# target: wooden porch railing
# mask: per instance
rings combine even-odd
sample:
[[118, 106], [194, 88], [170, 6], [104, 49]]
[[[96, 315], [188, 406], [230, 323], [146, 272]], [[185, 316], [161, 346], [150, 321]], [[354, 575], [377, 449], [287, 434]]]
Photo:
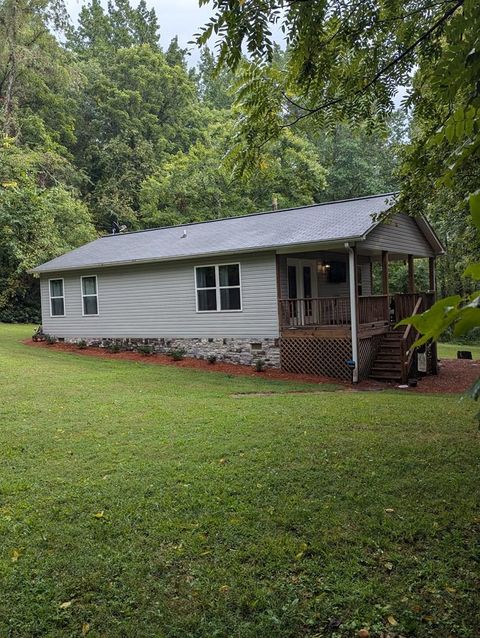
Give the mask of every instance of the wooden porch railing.
[[[418, 332], [413, 328], [412, 324], [408, 324], [405, 329], [400, 343], [402, 372], [402, 383], [407, 384], [408, 378], [413, 361], [414, 351], [411, 347], [418, 337]], [[424, 300], [422, 297], [417, 295], [417, 299], [413, 311], [406, 315], [404, 317], [415, 315], [423, 312]]]
[[[350, 297], [319, 297], [313, 298], [283, 299], [279, 300], [279, 312], [281, 328], [293, 328], [313, 326], [349, 326], [351, 322], [350, 313]], [[359, 324], [364, 325], [384, 322], [389, 325], [392, 320], [396, 322], [414, 313], [418, 300], [421, 301], [418, 312], [422, 312], [431, 306], [434, 301], [434, 293], [410, 293], [406, 294], [362, 296], [358, 298], [358, 306]], [[390, 307], [393, 299], [395, 311], [394, 316], [390, 317]]]
[[335, 326], [348, 325], [350, 322], [350, 302], [348, 297], [323, 297], [321, 298], [313, 298], [283, 299], [279, 301], [280, 309], [281, 327], [288, 327], [292, 328], [315, 325], [331, 325]]
[[416, 314], [415, 309], [418, 301], [420, 298], [421, 304], [417, 312], [421, 313], [431, 307], [435, 300], [435, 293], [404, 293], [402, 294], [397, 294], [393, 295], [395, 310], [395, 321], [399, 321], [411, 315]]
[[369, 324], [379, 322], [390, 322], [390, 300], [388, 295], [377, 295], [375, 296], [362, 296], [358, 298], [359, 316], [359, 324]]
[[[323, 297], [321, 298], [284, 299], [279, 301], [280, 307], [281, 327], [287, 327], [292, 328], [315, 325], [324, 326], [345, 326], [350, 325], [350, 299], [346, 297]], [[389, 322], [389, 298], [386, 294], [378, 296], [368, 296], [360, 297], [358, 309], [360, 323], [368, 324], [378, 322]]]

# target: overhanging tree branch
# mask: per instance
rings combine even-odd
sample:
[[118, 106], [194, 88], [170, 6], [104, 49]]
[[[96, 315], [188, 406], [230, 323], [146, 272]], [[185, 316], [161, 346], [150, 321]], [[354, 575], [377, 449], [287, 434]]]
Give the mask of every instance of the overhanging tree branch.
[[[463, 5], [465, 0], [458, 0], [455, 4], [446, 11], [434, 24], [403, 51], [396, 56], [387, 64], [383, 67], [362, 87], [354, 92], [353, 97], [361, 95], [368, 91], [385, 73], [398, 64], [412, 53], [421, 44], [425, 41], [436, 31]], [[293, 120], [280, 126], [281, 129], [293, 126], [300, 121], [323, 110], [336, 105], [348, 99], [346, 96], [337, 97], [326, 101], [312, 109], [297, 104], [285, 95], [283, 96], [294, 106], [301, 109], [306, 112], [299, 115]]]

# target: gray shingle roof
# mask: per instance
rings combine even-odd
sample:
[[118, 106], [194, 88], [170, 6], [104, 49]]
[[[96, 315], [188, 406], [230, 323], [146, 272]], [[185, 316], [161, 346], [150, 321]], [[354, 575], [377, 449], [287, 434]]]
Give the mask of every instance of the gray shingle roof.
[[[375, 226], [372, 216], [386, 211], [393, 204], [393, 193], [379, 195], [243, 216], [136, 232], [105, 236], [34, 268], [33, 272], [49, 272], [137, 262], [160, 261], [227, 253], [260, 250], [281, 247], [322, 243], [361, 238]], [[186, 238], [182, 236], [186, 230]]]

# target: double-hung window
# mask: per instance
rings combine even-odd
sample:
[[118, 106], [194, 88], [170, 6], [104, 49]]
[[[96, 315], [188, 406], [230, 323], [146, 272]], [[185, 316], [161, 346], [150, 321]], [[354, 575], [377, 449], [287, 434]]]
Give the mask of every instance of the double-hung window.
[[84, 316], [94, 315], [98, 315], [98, 298], [97, 277], [95, 276], [82, 276], [81, 279], [82, 305], [82, 312]]
[[242, 311], [240, 263], [220, 265], [200, 266], [195, 268], [196, 300], [198, 312], [233, 311]]
[[65, 308], [64, 285], [64, 280], [60, 278], [61, 279], [50, 279], [49, 282], [50, 306], [50, 312], [52, 317], [59, 316], [65, 316]]

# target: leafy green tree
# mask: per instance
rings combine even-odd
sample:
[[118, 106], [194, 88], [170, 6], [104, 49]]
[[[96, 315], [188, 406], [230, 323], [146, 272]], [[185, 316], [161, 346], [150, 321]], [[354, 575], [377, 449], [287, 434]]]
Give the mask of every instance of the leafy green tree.
[[177, 65], [186, 68], [186, 60], [188, 53], [188, 49], [180, 47], [178, 42], [178, 38], [176, 35], [171, 41], [165, 53], [165, 58], [167, 63], [171, 66], [175, 66]]
[[78, 100], [79, 110], [77, 121], [78, 143], [74, 150], [78, 165], [89, 177], [89, 184], [84, 196], [94, 212], [97, 227], [110, 230], [112, 219], [118, 219], [135, 229], [140, 227], [137, 215], [139, 208], [138, 196], [141, 183], [175, 152], [186, 149], [200, 137], [205, 115], [197, 97], [195, 84], [182, 66], [168, 64], [163, 53], [146, 45], [120, 49], [111, 53], [108, 68], [93, 59], [82, 65], [85, 81]]
[[271, 209], [273, 200], [279, 208], [312, 203], [319, 198], [325, 186], [325, 171], [316, 158], [315, 148], [305, 140], [287, 131], [265, 154], [263, 164], [248, 175], [240, 179], [233, 175], [223, 160], [230, 143], [231, 125], [229, 117], [214, 120], [203, 139], [197, 142], [186, 152], [180, 152], [164, 163], [158, 171], [143, 182], [141, 193], [141, 215], [143, 224], [150, 226], [210, 219]]
[[96, 237], [89, 211], [79, 199], [75, 190], [62, 184], [70, 169], [68, 165], [47, 153], [20, 149], [7, 137], [0, 146], [0, 314], [2, 318], [17, 319], [26, 299], [35, 301], [38, 307], [38, 285], [27, 271], [40, 263], [74, 248]]
[[39, 305], [38, 285], [26, 271], [41, 262], [77, 246], [96, 235], [88, 210], [78, 197], [77, 189], [84, 177], [73, 165], [70, 149], [75, 141], [75, 106], [72, 94], [77, 79], [70, 55], [61, 47], [52, 32], [52, 28], [65, 27], [65, 15], [61, 2], [25, 2], [21, 0], [4, 0], [0, 5], [0, 122], [2, 133], [0, 140], [0, 318], [5, 319], [31, 319]]
[[207, 46], [201, 50], [200, 59], [197, 70], [200, 95], [203, 101], [209, 106], [216, 109], [228, 109], [232, 108], [233, 98], [232, 86], [234, 81], [233, 73], [224, 67], [218, 68], [216, 59], [213, 53]]
[[326, 200], [336, 200], [398, 190], [399, 180], [397, 175], [399, 138], [404, 133], [406, 124], [402, 113], [395, 113], [388, 121], [389, 128], [382, 134], [378, 131], [373, 133], [361, 125], [354, 128], [346, 123], [338, 124], [331, 130], [311, 130], [307, 122], [303, 127], [308, 138], [315, 144], [320, 160], [328, 172], [327, 187], [324, 196]]
[[[204, 45], [214, 34], [219, 53], [218, 64], [240, 72], [240, 88], [237, 95], [237, 102], [245, 114], [239, 125], [239, 139], [243, 144], [236, 160], [241, 168], [255, 159], [265, 141], [276, 136], [284, 129], [309, 118], [318, 128], [331, 127], [339, 121], [374, 122], [391, 111], [398, 86], [408, 84], [411, 71], [423, 55], [431, 59], [452, 16], [463, 9], [475, 13], [475, 0], [433, 3], [428, 0], [376, 0], [366, 3], [362, 0], [353, 0], [347, 3], [336, 0], [319, 0], [315, 2], [289, 2], [285, 0], [246, 0], [238, 4], [225, 0], [212, 0], [212, 17], [197, 37], [197, 44]], [[280, 26], [288, 43], [286, 66], [279, 69], [275, 62], [275, 47], [272, 34], [272, 25]], [[245, 49], [249, 55], [249, 63], [242, 58]]]
[[65, 16], [62, 2], [52, 2], [17, 0], [1, 0], [0, 5], [0, 127], [4, 136], [18, 139], [21, 143], [49, 145], [51, 151], [56, 146], [63, 146], [71, 140], [72, 119], [69, 112], [68, 88], [72, 80], [66, 67], [67, 59], [51, 31], [52, 27], [61, 27], [65, 25]]
[[[461, 285], [454, 286], [457, 293], [442, 299], [421, 316], [408, 319], [422, 335], [416, 345], [420, 345], [431, 339], [437, 339], [450, 329], [458, 339], [480, 326], [480, 291], [477, 286], [480, 279], [480, 193], [478, 189], [480, 166], [480, 88], [478, 82], [480, 75], [480, 54], [478, 50], [478, 36], [480, 25], [480, 13], [476, 4], [467, 1], [459, 7], [445, 28], [444, 36], [429, 59], [422, 59], [417, 71], [410, 102], [414, 109], [416, 125], [412, 143], [404, 163], [405, 183], [402, 205], [412, 207], [416, 205], [415, 189], [421, 193], [435, 193], [437, 215], [440, 204], [450, 207], [447, 214], [441, 216], [447, 242], [454, 236], [453, 246], [459, 258], [454, 273]], [[475, 399], [480, 398], [480, 380], [471, 391]]]
[[78, 20], [78, 27], [69, 29], [67, 41], [69, 47], [76, 52], [89, 58], [93, 57], [102, 58], [108, 57], [112, 51], [133, 46], [146, 44], [155, 49], [159, 49], [159, 27], [155, 11], [147, 8], [145, 0], [141, 0], [137, 6], [133, 7], [128, 0], [109, 0], [106, 11], [99, 0], [91, 0], [90, 4], [82, 6]]

